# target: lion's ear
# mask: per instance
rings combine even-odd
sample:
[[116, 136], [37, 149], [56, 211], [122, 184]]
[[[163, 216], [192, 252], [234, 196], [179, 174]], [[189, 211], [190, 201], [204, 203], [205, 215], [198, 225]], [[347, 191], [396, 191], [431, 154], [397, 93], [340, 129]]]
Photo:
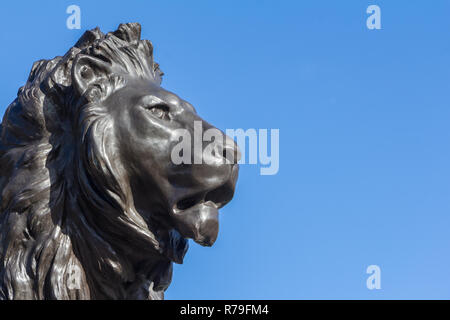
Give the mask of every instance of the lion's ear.
[[83, 95], [88, 88], [93, 85], [100, 82], [102, 79], [106, 78], [112, 71], [111, 65], [100, 59], [86, 55], [79, 55], [75, 60], [73, 64], [72, 75], [72, 79], [73, 85], [80, 95]]

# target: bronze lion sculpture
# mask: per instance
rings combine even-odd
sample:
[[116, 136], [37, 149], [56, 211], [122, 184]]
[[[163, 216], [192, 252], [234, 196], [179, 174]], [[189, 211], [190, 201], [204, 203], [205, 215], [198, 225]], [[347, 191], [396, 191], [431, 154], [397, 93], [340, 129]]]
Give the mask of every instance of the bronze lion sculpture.
[[[140, 39], [141, 27], [138, 23], [120, 24], [116, 31], [104, 34], [97, 28], [86, 32], [64, 56], [34, 62], [29, 78], [7, 110], [0, 126], [0, 299], [162, 299], [171, 281], [173, 263], [182, 263], [190, 237], [203, 246], [213, 245], [218, 233], [218, 210], [232, 199], [237, 179], [239, 151], [234, 141], [222, 133], [223, 139], [214, 140], [214, 151], [203, 164], [175, 163], [171, 160], [171, 150], [180, 140], [172, 133], [181, 128], [191, 133], [197, 120], [205, 128], [214, 128], [198, 116], [192, 105], [161, 87], [162, 73], [153, 59], [153, 48], [150, 41]], [[192, 158], [200, 151], [193, 149]]]

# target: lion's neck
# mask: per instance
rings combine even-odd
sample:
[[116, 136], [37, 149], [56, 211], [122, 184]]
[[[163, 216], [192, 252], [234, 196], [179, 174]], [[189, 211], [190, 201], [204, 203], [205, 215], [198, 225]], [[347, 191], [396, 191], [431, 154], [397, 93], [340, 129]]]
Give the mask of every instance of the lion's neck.
[[[172, 262], [166, 257], [154, 249], [149, 249], [146, 253], [142, 249], [142, 239], [131, 230], [122, 230], [121, 235], [125, 235], [125, 237], [113, 233], [115, 226], [111, 225], [108, 219], [95, 222], [91, 221], [92, 217], [100, 218], [98, 212], [91, 212], [85, 201], [83, 206], [75, 205], [71, 207], [79, 208], [72, 215], [67, 228], [76, 229], [70, 232], [74, 252], [81, 264], [84, 275], [80, 290], [88, 288], [90, 299], [163, 299], [164, 292], [170, 283], [172, 274]], [[134, 244], [139, 248], [133, 248]]]

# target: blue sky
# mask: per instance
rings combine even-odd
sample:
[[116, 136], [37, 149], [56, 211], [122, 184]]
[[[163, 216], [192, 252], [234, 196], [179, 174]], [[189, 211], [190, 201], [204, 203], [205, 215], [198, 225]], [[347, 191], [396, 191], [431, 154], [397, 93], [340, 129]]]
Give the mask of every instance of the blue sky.
[[[183, 266], [175, 266], [173, 282], [166, 295], [168, 299], [383, 299], [450, 298], [450, 130], [450, 19], [450, 1], [311, 0], [307, 1], [73, 1], [7, 1], [0, 4], [0, 65], [3, 75], [0, 79], [0, 111], [1, 115], [26, 80], [34, 60], [63, 55], [85, 30], [98, 26], [105, 32], [113, 30], [122, 22], [141, 22], [143, 38], [150, 39], [155, 47], [155, 56], [165, 74], [163, 86], [191, 102], [203, 117], [223, 130], [230, 128], [280, 129], [280, 170], [276, 176], [260, 176], [259, 165], [242, 165], [235, 199], [221, 211], [221, 235], [213, 248], [204, 248], [192, 243]], [[381, 268], [381, 290], [367, 290], [365, 269], [373, 263]], [[81, 30], [66, 29], [66, 9], [71, 3], [81, 7]], [[380, 5], [382, 30], [368, 30], [366, 8], [372, 4]]]

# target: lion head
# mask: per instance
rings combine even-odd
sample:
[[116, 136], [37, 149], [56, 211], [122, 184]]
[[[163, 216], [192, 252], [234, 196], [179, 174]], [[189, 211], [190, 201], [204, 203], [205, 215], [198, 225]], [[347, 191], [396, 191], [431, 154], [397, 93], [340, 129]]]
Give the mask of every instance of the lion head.
[[[98, 28], [86, 32], [64, 56], [35, 62], [25, 87], [20, 88], [17, 97], [8, 108], [0, 128], [0, 299], [161, 299], [171, 280], [173, 262], [181, 264], [188, 247], [187, 237], [209, 247], [216, 240], [218, 229], [218, 210], [233, 198], [238, 171], [238, 149], [233, 140], [222, 134], [222, 139], [214, 139], [214, 150], [202, 164], [173, 163], [170, 152], [179, 141], [179, 137], [173, 133], [180, 129], [192, 132], [197, 121], [205, 128], [214, 128], [199, 117], [192, 105], [160, 86], [162, 73], [153, 59], [153, 46], [148, 40], [140, 40], [140, 25], [136, 23], [121, 24], [117, 30], [105, 35]], [[191, 157], [197, 157], [202, 148], [192, 148]]]

